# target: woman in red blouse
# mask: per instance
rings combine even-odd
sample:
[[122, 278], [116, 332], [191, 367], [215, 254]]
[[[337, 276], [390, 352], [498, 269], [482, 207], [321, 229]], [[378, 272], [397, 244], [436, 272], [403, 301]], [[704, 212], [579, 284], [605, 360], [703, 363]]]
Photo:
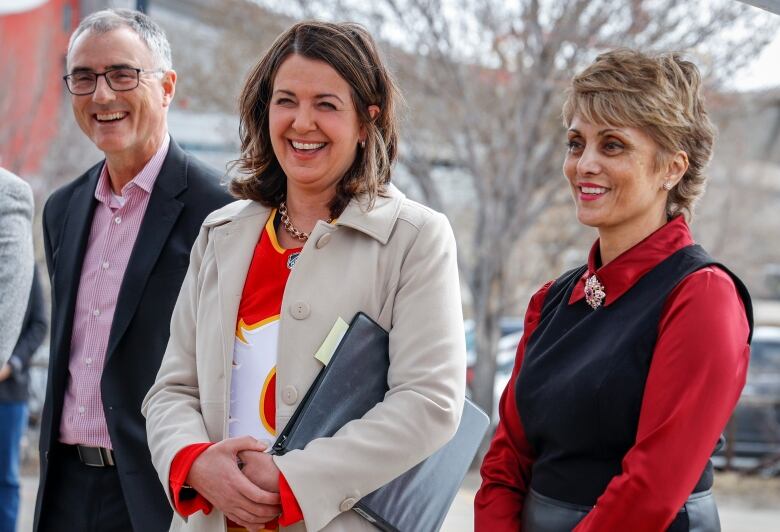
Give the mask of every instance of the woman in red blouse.
[[530, 300], [513, 375], [500, 401], [500, 422], [481, 469], [483, 481], [475, 501], [476, 531], [524, 531], [534, 532], [603, 531], [721, 530], [711, 490], [713, 478], [710, 458], [744, 386], [752, 327], [751, 301], [743, 283], [694, 243], [686, 221], [705, 186], [704, 168], [710, 159], [714, 133], [700, 94], [700, 75], [695, 65], [674, 54], [650, 56], [627, 49], [603, 54], [573, 80], [562, 112], [569, 142], [563, 170], [574, 197], [578, 221], [599, 231], [586, 264], [544, 285]]

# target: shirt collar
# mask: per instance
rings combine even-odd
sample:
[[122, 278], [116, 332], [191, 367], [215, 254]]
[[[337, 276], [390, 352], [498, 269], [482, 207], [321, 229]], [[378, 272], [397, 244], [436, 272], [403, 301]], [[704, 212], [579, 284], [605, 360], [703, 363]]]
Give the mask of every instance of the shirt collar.
[[[122, 195], [133, 187], [137, 187], [150, 194], [164, 162], [170, 145], [170, 135], [166, 133], [164, 137], [163, 141], [157, 151], [136, 176], [122, 188]], [[112, 199], [107, 163], [104, 162], [98, 181], [95, 192], [95, 198], [99, 201], [108, 206], [118, 206]]]
[[595, 274], [605, 291], [604, 306], [608, 306], [618, 299], [641, 279], [647, 273], [668, 257], [680, 249], [694, 243], [690, 230], [683, 216], [677, 216], [630, 249], [624, 252], [605, 266], [597, 267], [599, 261], [599, 239], [594, 243], [589, 254], [587, 269], [575, 286], [568, 303], [572, 305], [585, 297], [584, 289], [586, 279]]

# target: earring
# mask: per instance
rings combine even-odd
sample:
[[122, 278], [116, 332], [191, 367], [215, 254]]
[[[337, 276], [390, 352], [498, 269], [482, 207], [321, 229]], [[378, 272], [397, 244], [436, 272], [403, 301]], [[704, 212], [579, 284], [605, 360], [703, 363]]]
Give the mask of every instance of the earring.
[[366, 143], [365, 139], [364, 141], [363, 139], [360, 143], [360, 147], [363, 149], [365, 149]]
[[667, 191], [671, 190], [673, 186], [673, 185], [670, 181], [666, 181], [663, 185], [663, 189], [664, 189]]

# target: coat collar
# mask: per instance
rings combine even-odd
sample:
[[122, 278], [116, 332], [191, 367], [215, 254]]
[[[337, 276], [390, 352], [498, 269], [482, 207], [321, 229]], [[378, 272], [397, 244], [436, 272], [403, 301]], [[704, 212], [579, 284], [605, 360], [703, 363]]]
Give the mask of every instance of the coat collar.
[[[376, 198], [373, 208], [369, 209], [366, 197], [352, 199], [340, 217], [336, 221], [334, 225], [348, 227], [364, 233], [383, 244], [387, 243], [400, 212], [405, 196], [398, 188], [390, 184], [385, 194]], [[258, 217], [263, 223], [268, 218], [271, 209], [251, 200], [242, 200], [233, 203], [213, 213], [206, 218], [203, 225], [207, 227], [214, 227], [230, 223], [257, 223]]]
[[388, 242], [394, 226], [399, 216], [405, 195], [396, 187], [390, 183], [385, 194], [376, 198], [373, 208], [370, 209], [366, 198], [355, 198], [349, 203], [340, 217], [336, 220], [335, 225], [348, 227], [360, 231], [384, 244]]

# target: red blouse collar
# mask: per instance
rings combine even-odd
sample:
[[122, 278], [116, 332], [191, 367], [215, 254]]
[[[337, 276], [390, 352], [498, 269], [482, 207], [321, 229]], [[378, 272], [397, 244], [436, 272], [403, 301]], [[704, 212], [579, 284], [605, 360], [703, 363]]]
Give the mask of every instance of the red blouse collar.
[[603, 267], [597, 268], [596, 264], [599, 251], [599, 239], [594, 243], [589, 254], [587, 270], [582, 276], [576, 285], [569, 300], [569, 304], [574, 304], [585, 297], [584, 287], [586, 279], [595, 274], [604, 289], [605, 295], [603, 306], [608, 306], [615, 301], [629, 289], [644, 275], [665, 259], [680, 249], [694, 243], [690, 230], [683, 216], [677, 216], [666, 224]]

